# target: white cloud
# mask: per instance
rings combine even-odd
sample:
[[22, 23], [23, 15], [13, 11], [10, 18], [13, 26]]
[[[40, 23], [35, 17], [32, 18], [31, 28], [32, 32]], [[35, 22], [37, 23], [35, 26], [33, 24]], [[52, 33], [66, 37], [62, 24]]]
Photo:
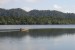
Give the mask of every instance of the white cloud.
[[53, 8], [57, 10], [58, 9], [62, 9], [62, 7], [56, 4], [52, 6], [55, 7]]
[[57, 4], [54, 4], [53, 7], [53, 9], [59, 11], [67, 13], [67, 12], [70, 13], [72, 12], [66, 8], [61, 6]]
[[22, 9], [27, 10], [25, 11], [29, 11], [33, 9], [29, 7], [23, 7]]
[[64, 10], [64, 12], [71, 13], [75, 13], [69, 10]]

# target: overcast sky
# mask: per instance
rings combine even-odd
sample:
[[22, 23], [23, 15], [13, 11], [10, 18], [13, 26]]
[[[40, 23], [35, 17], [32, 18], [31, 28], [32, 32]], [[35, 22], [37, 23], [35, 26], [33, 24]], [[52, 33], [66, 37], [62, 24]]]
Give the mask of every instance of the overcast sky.
[[56, 10], [64, 12], [70, 12], [75, 13], [75, 0], [0, 0], [0, 8], [10, 9], [13, 8], [21, 8], [27, 10], [25, 11], [29, 11], [33, 9], [44, 10]]

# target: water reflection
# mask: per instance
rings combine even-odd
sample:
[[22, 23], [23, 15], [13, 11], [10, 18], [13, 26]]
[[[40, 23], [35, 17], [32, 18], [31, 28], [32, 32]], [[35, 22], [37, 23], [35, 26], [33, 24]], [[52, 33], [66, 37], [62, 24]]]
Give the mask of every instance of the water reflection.
[[31, 30], [28, 32], [21, 32], [17, 31], [13, 32], [0, 32], [0, 50], [75, 50], [75, 46], [74, 48], [75, 44], [75, 29], [42, 29], [40, 30]]
[[0, 37], [6, 37], [4, 36], [11, 37], [21, 37], [29, 35], [29, 36], [34, 37], [54, 37], [66, 34], [69, 35], [67, 34], [71, 34], [71, 35], [75, 33], [75, 29], [32, 29], [34, 30], [29, 30], [29, 32], [23, 32], [17, 31], [5, 32], [0, 32]]
[[20, 38], [24, 36], [26, 36], [27, 33], [25, 32], [16, 31], [14, 32], [0, 32], [0, 37], [9, 37]]
[[54, 37], [66, 34], [69, 35], [67, 34], [71, 34], [71, 35], [75, 33], [75, 29], [39, 29], [41, 30], [38, 29], [36, 30], [30, 30], [30, 32], [28, 34], [33, 37]]

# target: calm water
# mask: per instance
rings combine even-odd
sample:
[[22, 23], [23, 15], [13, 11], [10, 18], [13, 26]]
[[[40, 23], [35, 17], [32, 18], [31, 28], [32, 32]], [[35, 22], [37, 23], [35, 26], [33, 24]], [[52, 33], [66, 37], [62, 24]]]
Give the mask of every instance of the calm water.
[[41, 29], [54, 28], [75, 28], [75, 25], [0, 25], [0, 30], [5, 29], [18, 29], [23, 28], [26, 29], [24, 28], [29, 29]]
[[20, 31], [16, 32], [18, 31], [14, 32], [0, 32], [0, 50], [75, 50], [75, 29], [39, 29], [41, 30], [38, 29], [36, 30], [31, 30], [28, 32], [18, 32]]

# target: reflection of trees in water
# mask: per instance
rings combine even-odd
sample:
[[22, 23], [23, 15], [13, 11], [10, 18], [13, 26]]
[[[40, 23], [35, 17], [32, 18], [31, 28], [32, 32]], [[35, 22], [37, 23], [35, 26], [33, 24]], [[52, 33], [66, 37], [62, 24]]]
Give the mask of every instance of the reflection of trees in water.
[[74, 34], [75, 33], [75, 29], [39, 29], [41, 30], [37, 29], [38, 30], [34, 29], [36, 30], [31, 30], [28, 32], [18, 32], [20, 31], [12, 32], [0, 32], [0, 37], [6, 37], [4, 36], [13, 37], [22, 37], [28, 35], [34, 37], [49, 37], [53, 36], [54, 37], [66, 34]]
[[5, 36], [10, 37], [19, 37], [17, 38], [22, 37], [26, 35], [25, 32], [22, 32], [16, 31], [14, 32], [0, 32], [0, 37], [7, 37]]
[[31, 30], [29, 34], [30, 36], [35, 37], [46, 37], [55, 36], [53, 37], [62, 35], [67, 34], [74, 34], [75, 33], [75, 29], [48, 29], [44, 30], [46, 29], [42, 29], [40, 30]]

